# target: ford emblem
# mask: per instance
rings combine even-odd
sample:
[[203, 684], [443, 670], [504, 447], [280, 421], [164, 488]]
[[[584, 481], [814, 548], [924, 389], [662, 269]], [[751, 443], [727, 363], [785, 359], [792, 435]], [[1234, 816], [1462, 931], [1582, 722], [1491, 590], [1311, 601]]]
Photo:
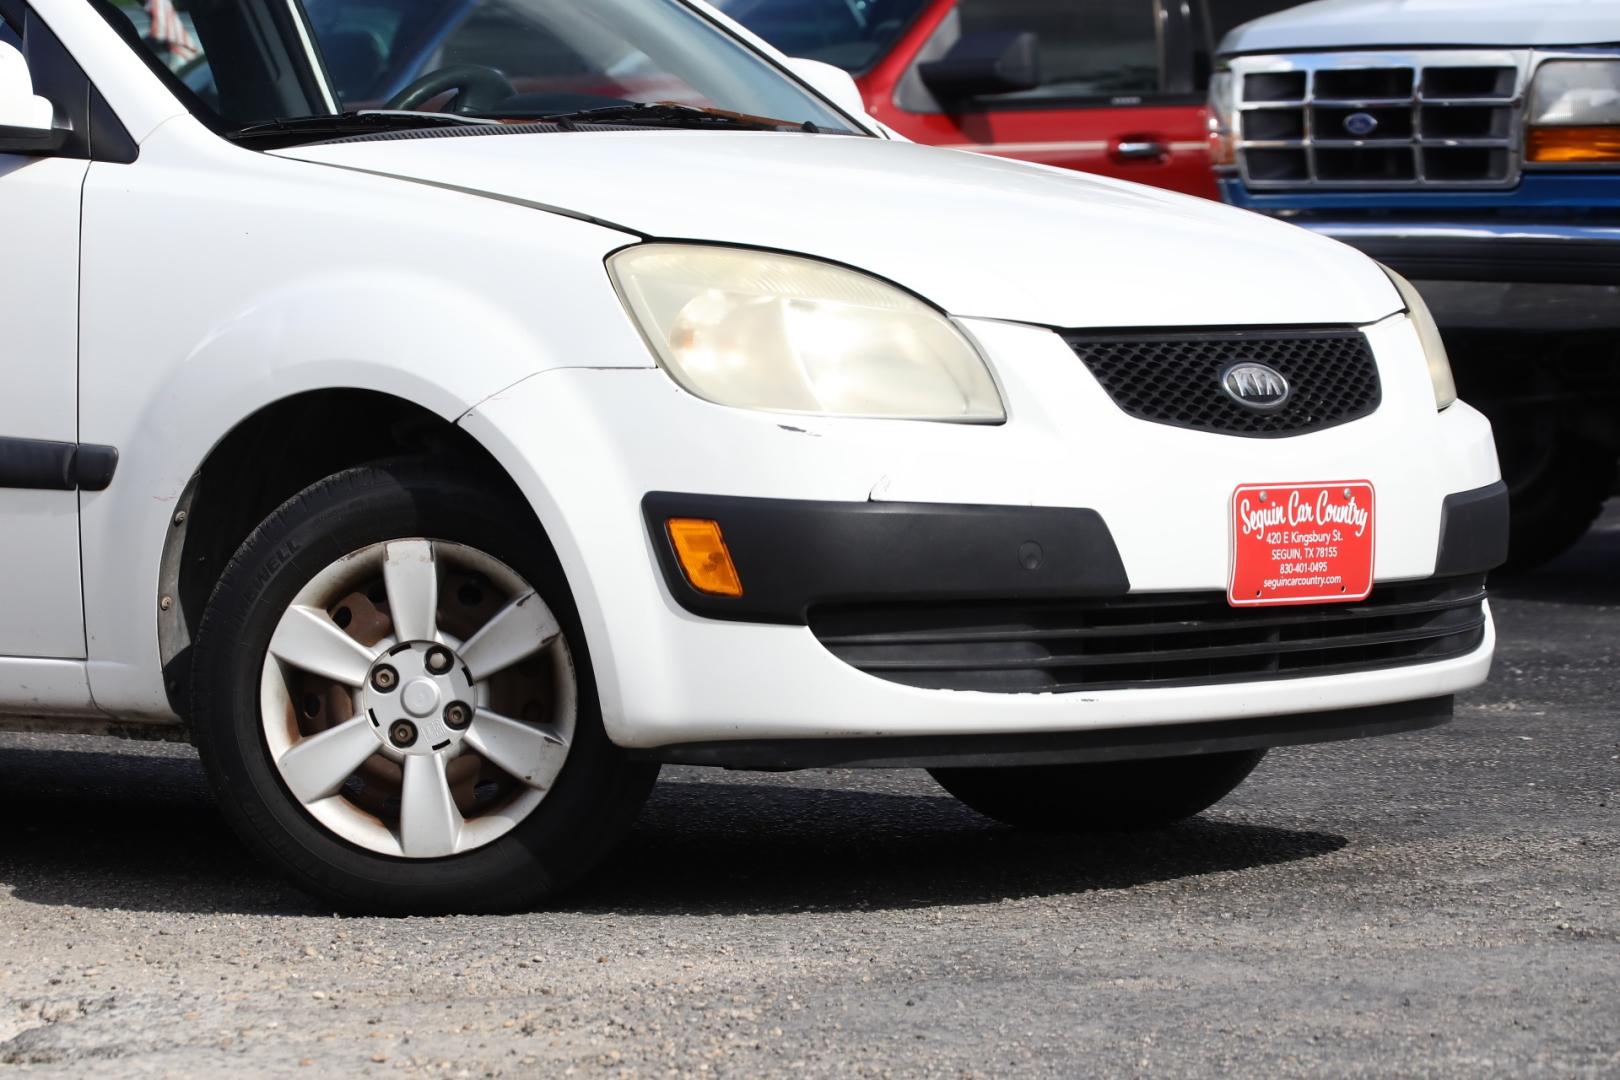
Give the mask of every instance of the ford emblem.
[[1365, 138], [1375, 133], [1379, 126], [1379, 121], [1375, 116], [1367, 112], [1360, 111], [1349, 114], [1343, 121], [1343, 126], [1347, 133], [1356, 138]]
[[1225, 393], [1237, 404], [1256, 411], [1271, 412], [1282, 408], [1291, 398], [1291, 388], [1282, 374], [1269, 366], [1260, 363], [1244, 362], [1229, 366], [1220, 376], [1220, 384]]

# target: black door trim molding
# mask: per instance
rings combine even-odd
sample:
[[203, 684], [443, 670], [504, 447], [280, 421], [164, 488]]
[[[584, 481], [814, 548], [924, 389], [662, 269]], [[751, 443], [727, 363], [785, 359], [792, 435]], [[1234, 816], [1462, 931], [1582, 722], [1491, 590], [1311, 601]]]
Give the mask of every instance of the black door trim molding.
[[108, 487], [116, 470], [118, 451], [110, 446], [0, 436], [0, 488], [44, 490], [76, 490], [99, 491]]

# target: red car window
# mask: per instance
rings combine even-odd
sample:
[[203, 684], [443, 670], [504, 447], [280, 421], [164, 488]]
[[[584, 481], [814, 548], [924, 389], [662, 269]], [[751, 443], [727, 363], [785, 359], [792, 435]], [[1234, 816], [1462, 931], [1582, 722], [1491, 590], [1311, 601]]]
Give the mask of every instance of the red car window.
[[1000, 102], [1047, 98], [1105, 97], [1159, 93], [1164, 85], [1153, 0], [960, 0], [959, 7], [962, 34], [986, 32], [1034, 32], [1037, 36], [1042, 85], [1035, 90], [997, 96]]

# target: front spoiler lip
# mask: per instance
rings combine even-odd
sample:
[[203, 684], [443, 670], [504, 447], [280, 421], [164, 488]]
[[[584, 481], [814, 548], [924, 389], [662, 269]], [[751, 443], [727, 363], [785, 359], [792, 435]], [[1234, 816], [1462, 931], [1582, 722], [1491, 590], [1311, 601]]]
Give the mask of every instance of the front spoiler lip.
[[678, 744], [626, 752], [636, 760], [760, 771], [789, 771], [813, 768], [1023, 767], [1185, 756], [1354, 739], [1428, 729], [1449, 723], [1454, 714], [1454, 698], [1449, 695], [1413, 701], [1299, 714], [1152, 726], [993, 735], [847, 737], [826, 739], [764, 739]]

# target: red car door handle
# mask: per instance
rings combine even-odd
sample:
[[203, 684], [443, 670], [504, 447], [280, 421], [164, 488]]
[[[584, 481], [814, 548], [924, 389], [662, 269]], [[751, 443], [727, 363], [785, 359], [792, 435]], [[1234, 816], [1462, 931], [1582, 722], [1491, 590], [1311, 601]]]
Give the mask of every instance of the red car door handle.
[[1158, 160], [1167, 156], [1167, 147], [1162, 141], [1148, 137], [1131, 137], [1118, 140], [1112, 150], [1112, 156], [1120, 160]]

